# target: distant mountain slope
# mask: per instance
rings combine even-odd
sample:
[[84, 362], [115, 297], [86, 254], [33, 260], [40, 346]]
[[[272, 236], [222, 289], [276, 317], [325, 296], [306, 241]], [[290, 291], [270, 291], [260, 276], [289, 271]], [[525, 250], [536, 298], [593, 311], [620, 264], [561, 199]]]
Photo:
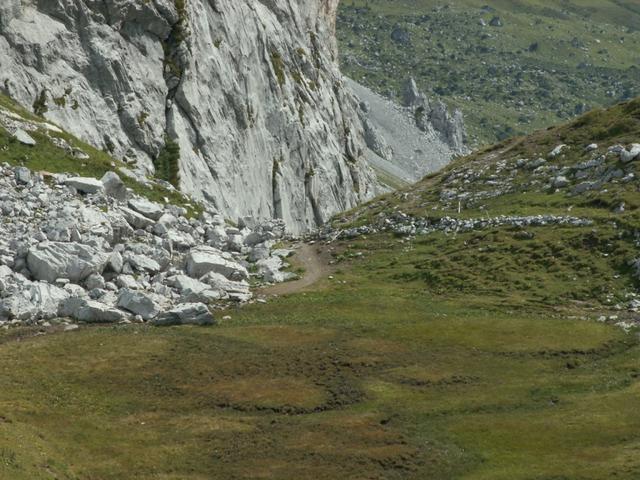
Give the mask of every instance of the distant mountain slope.
[[640, 7], [637, 2], [618, 0], [595, 1], [483, 0], [412, 0], [384, 1], [346, 0], [341, 3], [338, 26], [343, 71], [355, 80], [380, 93], [399, 94], [401, 83], [409, 76], [415, 77], [419, 87], [430, 97], [438, 97], [463, 110], [472, 140], [479, 146], [517, 134], [524, 134], [570, 118], [591, 108], [609, 105], [640, 94]]
[[[457, 155], [469, 152], [463, 144], [456, 144], [456, 139], [463, 139], [465, 134], [461, 119], [450, 116], [446, 110], [440, 112], [447, 117], [439, 124], [432, 119], [427, 118], [425, 122], [418, 124], [416, 112], [425, 106], [401, 106], [381, 96], [352, 80], [346, 79], [347, 85], [359, 99], [366, 141], [368, 148], [367, 158], [378, 174], [379, 181], [392, 187], [397, 187], [399, 183], [414, 183], [427, 174], [438, 170], [445, 166]], [[436, 126], [442, 128], [442, 132], [436, 130]], [[389, 182], [389, 178], [396, 179]]]

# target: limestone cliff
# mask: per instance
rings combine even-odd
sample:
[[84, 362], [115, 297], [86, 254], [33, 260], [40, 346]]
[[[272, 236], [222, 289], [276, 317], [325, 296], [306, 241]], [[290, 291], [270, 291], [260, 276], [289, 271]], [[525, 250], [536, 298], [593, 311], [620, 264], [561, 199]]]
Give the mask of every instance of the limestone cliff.
[[375, 177], [365, 160], [364, 138], [354, 98], [345, 87], [337, 65], [334, 31], [337, 0], [3, 0], [0, 10], [0, 88], [15, 99], [86, 140], [130, 162], [139, 173], [150, 173], [167, 145], [180, 147], [179, 183], [182, 190], [215, 206], [220, 212], [232, 218], [241, 215], [284, 219], [291, 231], [298, 232], [320, 224], [332, 214], [351, 207], [374, 194]]

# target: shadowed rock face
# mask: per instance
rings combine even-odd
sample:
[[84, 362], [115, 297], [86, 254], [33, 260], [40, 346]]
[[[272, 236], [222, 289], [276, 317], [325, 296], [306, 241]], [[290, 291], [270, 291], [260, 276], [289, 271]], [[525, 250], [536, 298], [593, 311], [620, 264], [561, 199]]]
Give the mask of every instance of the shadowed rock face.
[[283, 218], [292, 232], [303, 231], [325, 221], [332, 215], [374, 195], [375, 179], [364, 158], [363, 133], [352, 94], [344, 86], [337, 65], [337, 51], [334, 34], [337, 0], [154, 0], [147, 2], [128, 0], [10, 0], [0, 8], [0, 87], [27, 107], [38, 106], [41, 113], [87, 141], [131, 162], [139, 173], [150, 172], [168, 137], [180, 144], [180, 185], [183, 191], [212, 204], [226, 216], [252, 215], [263, 218]]

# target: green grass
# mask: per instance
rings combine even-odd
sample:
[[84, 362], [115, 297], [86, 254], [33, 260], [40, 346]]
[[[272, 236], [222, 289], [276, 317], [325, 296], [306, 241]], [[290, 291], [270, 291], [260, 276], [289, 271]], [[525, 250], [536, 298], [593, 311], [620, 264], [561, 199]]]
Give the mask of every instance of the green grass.
[[637, 478], [640, 417], [637, 408], [640, 345], [636, 336], [602, 323], [571, 318], [584, 312], [581, 306], [569, 305], [562, 313], [536, 304], [536, 293], [523, 290], [510, 297], [480, 290], [466, 295], [433, 292], [423, 281], [398, 275], [431, 258], [433, 245], [408, 245], [390, 237], [374, 237], [362, 245], [339, 245], [336, 255], [366, 247], [367, 254], [349, 264], [342, 263], [333, 280], [326, 280], [311, 291], [227, 312], [233, 319], [221, 327], [156, 329], [141, 327], [93, 327], [71, 333], [0, 341], [0, 478], [22, 479], [151, 478], [189, 479], [234, 478], [434, 478], [495, 479], [568, 478], [572, 479]]
[[[500, 139], [526, 133], [571, 118], [583, 105], [589, 108], [605, 106], [640, 94], [638, 69], [640, 38], [640, 10], [633, 1], [560, 1], [522, 0], [513, 2], [502, 0], [456, 0], [445, 3], [435, 0], [346, 0], [341, 3], [338, 30], [343, 70], [350, 76], [379, 92], [397, 94], [404, 79], [413, 76], [423, 91], [463, 110], [473, 142], [477, 145], [488, 144]], [[410, 33], [410, 45], [397, 44], [390, 37], [396, 25]], [[479, 22], [481, 18], [488, 23], [495, 16], [501, 16], [504, 27], [482, 27]], [[533, 43], [539, 46], [534, 52], [529, 49]], [[481, 11], [486, 4], [494, 11]]]

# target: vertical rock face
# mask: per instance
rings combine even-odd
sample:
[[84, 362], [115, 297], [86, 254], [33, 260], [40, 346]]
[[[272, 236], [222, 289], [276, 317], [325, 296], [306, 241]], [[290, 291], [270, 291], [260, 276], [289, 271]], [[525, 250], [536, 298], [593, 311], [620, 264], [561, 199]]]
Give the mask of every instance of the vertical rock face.
[[338, 71], [334, 32], [337, 0], [10, 0], [0, 8], [0, 88], [13, 97], [86, 140], [132, 163], [140, 173], [150, 172], [169, 139], [180, 144], [179, 179], [182, 190], [213, 205], [227, 216], [252, 215], [265, 218], [283, 218], [294, 233], [316, 226], [336, 212], [347, 209], [374, 194], [375, 179], [364, 158], [364, 141], [355, 101]]

